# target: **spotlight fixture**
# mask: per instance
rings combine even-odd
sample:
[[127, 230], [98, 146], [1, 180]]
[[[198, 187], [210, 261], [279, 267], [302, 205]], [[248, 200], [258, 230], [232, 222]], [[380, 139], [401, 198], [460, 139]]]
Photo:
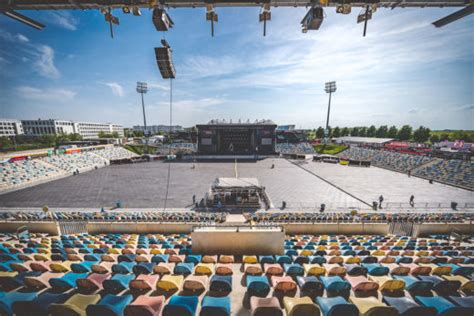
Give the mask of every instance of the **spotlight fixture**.
[[104, 14], [105, 21], [109, 23], [110, 29], [110, 34], [112, 38], [114, 37], [113, 28], [113, 24], [118, 25], [120, 24], [119, 21], [118, 17], [113, 16], [111, 12], [111, 8], [107, 8], [107, 9], [102, 8], [100, 12]]
[[302, 32], [305, 33], [309, 30], [318, 30], [320, 27], [323, 21], [324, 17], [324, 11], [322, 7], [318, 5], [310, 8], [301, 22], [302, 28]]
[[155, 54], [158, 68], [163, 79], [175, 79], [176, 73], [172, 59], [172, 50], [164, 38], [161, 42], [164, 47], [155, 47]]
[[167, 13], [165, 9], [157, 8], [156, 7], [153, 11], [152, 21], [157, 31], [167, 31], [171, 28], [173, 27], [174, 23]]
[[135, 16], [141, 16], [141, 12], [139, 7], [132, 7], [132, 14]]
[[336, 13], [340, 14], [344, 14], [346, 15], [351, 13], [351, 5], [349, 4], [339, 4], [341, 5], [337, 5], [336, 9]]
[[206, 16], [206, 20], [211, 22], [211, 35], [214, 36], [214, 22], [218, 23], [218, 16], [216, 12], [215, 11], [213, 4], [206, 4], [207, 9]]
[[122, 12], [125, 14], [130, 14], [131, 11], [129, 7], [128, 6], [124, 6], [123, 8], [122, 6]]
[[263, 36], [266, 36], [266, 21], [270, 21], [271, 19], [271, 13], [270, 9], [271, 9], [270, 3], [265, 3], [262, 7], [259, 16], [259, 22], [263, 22], [264, 24], [263, 32]]

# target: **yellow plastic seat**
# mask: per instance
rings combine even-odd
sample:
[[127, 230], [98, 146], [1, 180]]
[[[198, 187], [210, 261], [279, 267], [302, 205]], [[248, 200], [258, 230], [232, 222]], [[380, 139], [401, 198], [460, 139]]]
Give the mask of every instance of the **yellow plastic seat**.
[[444, 275], [443, 278], [450, 281], [457, 281], [461, 282], [461, 284], [460, 291], [464, 292], [467, 296], [471, 296], [474, 295], [474, 280], [470, 280], [460, 275]]
[[430, 267], [432, 268], [431, 273], [433, 275], [441, 276], [446, 275], [450, 275], [452, 270], [453, 269], [449, 266], [439, 266], [435, 264], [420, 264], [422, 263], [418, 264], [421, 266]]
[[360, 257], [348, 256], [349, 257], [344, 257], [344, 259], [345, 263], [350, 264], [359, 264], [361, 262], [361, 258]]
[[360, 298], [351, 296], [350, 301], [355, 304], [358, 309], [361, 316], [397, 316], [399, 315], [398, 311], [394, 308], [386, 305], [376, 298], [372, 296], [370, 297]]
[[319, 316], [320, 312], [319, 307], [312, 301], [310, 297], [307, 296], [303, 297], [292, 297], [286, 296], [283, 298], [283, 302], [286, 312], [287, 316]]
[[325, 275], [326, 271], [326, 269], [317, 264], [303, 264], [304, 269], [307, 276], [318, 276]]
[[65, 261], [63, 262], [53, 262], [50, 264], [50, 268], [52, 272], [61, 273], [65, 273], [71, 271], [71, 264], [74, 262], [69, 261]]
[[397, 280], [393, 279], [388, 276], [370, 276], [369, 274], [369, 280], [373, 281], [379, 284], [379, 290], [384, 292], [393, 293], [399, 293], [404, 290], [405, 286], [405, 282], [402, 280]]
[[215, 268], [214, 264], [210, 263], [200, 263], [195, 266], [195, 271], [194, 271], [196, 275], [204, 275], [211, 276], [214, 272]]
[[114, 248], [109, 248], [107, 251], [108, 254], [121, 254], [121, 253], [120, 249]]
[[258, 263], [258, 261], [257, 256], [252, 256], [254, 255], [249, 256], [245, 255], [243, 257], [243, 263], [248, 264], [254, 264]]
[[185, 278], [181, 275], [165, 275], [158, 281], [157, 286], [157, 288], [167, 291], [175, 290], [179, 290]]
[[150, 250], [150, 254], [154, 255], [163, 254], [164, 254], [164, 250], [155, 248], [154, 248]]
[[65, 303], [61, 304], [51, 304], [48, 308], [48, 312], [53, 316], [86, 316], [86, 309], [88, 305], [95, 304], [99, 301], [101, 297], [99, 294], [91, 295], [76, 294], [68, 299]]
[[309, 256], [313, 255], [313, 252], [311, 250], [307, 249], [304, 249], [306, 250], [302, 250], [300, 253], [300, 256]]

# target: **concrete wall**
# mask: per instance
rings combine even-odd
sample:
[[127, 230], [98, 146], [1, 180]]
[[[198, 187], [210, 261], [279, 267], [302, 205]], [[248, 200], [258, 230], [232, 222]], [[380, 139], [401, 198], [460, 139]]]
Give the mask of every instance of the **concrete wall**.
[[0, 222], [0, 232], [5, 233], [15, 233], [18, 228], [22, 226], [26, 226], [31, 233], [47, 233], [51, 235], [58, 235], [59, 229], [57, 225], [53, 222], [22, 222], [17, 221], [13, 222]]
[[463, 234], [474, 235], [474, 225], [469, 223], [443, 224], [425, 224], [419, 226], [418, 235], [420, 237], [425, 237], [434, 234], [448, 234], [454, 230]]
[[133, 233], [137, 234], [160, 233], [190, 233], [192, 230], [193, 224], [179, 223], [166, 223], [128, 222], [113, 223], [97, 222], [89, 222], [87, 225], [88, 232], [92, 234], [109, 233]]
[[285, 233], [281, 231], [257, 230], [234, 231], [224, 230], [214, 230], [210, 231], [200, 230], [191, 233], [193, 252], [203, 254], [215, 255], [216, 254], [241, 255], [283, 255], [284, 251], [284, 243]]
[[354, 234], [379, 234], [384, 235], [388, 234], [389, 228], [389, 224], [378, 224], [370, 223], [372, 224], [356, 223], [322, 223], [318, 224], [287, 224], [283, 225], [287, 234], [347, 234], [345, 235]]

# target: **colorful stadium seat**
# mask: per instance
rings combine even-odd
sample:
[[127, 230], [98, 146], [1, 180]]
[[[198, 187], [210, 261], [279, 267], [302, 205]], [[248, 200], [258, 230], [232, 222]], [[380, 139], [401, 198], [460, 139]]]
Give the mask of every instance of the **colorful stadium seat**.
[[324, 298], [326, 297], [316, 297], [316, 303], [318, 304], [323, 316], [359, 316], [359, 311], [355, 305], [348, 302], [342, 297], [338, 296], [339, 297]]
[[165, 299], [164, 296], [149, 296], [141, 295], [134, 301], [128, 305], [125, 309], [125, 316], [158, 316], [164, 304]]
[[274, 297], [264, 298], [254, 296], [250, 298], [251, 316], [283, 316], [283, 312], [281, 308], [279, 303], [278, 298]]
[[417, 303], [412, 299], [408, 297], [384, 297], [383, 300], [389, 305], [395, 308], [399, 312], [400, 316], [436, 316], [437, 312], [435, 308], [431, 307], [422, 306]]
[[184, 296], [172, 295], [167, 305], [164, 307], [162, 315], [165, 316], [178, 316], [176, 315], [185, 316], [194, 316], [196, 312], [197, 307], [199, 300], [197, 296]]
[[98, 303], [101, 297], [97, 294], [93, 295], [76, 294], [61, 304], [56, 303], [50, 304], [48, 308], [48, 312], [53, 316], [73, 315], [76, 316], [86, 316], [86, 309], [89, 305]]
[[285, 296], [283, 299], [283, 303], [287, 314], [287, 316], [320, 316], [320, 311], [317, 305], [307, 296], [298, 298]]
[[200, 316], [231, 316], [231, 304], [230, 297], [217, 297], [205, 296], [202, 301], [201, 305]]
[[87, 316], [122, 316], [126, 305], [130, 304], [133, 299], [132, 295], [128, 295], [118, 296], [110, 294], [106, 294], [97, 304], [89, 304], [86, 309]]

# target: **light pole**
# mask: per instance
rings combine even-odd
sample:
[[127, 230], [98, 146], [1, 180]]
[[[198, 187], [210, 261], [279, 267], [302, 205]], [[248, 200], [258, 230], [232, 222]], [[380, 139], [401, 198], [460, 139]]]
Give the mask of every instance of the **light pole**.
[[137, 82], [137, 84], [136, 91], [141, 94], [142, 108], [143, 112], [144, 128], [145, 143], [146, 143], [145, 149], [145, 153], [148, 154], [148, 132], [146, 122], [146, 118], [144, 101], [144, 97], [143, 95], [148, 92], [147, 83], [143, 82]]
[[325, 92], [328, 93], [329, 93], [329, 99], [327, 115], [326, 128], [324, 132], [324, 137], [325, 135], [324, 142], [326, 144], [328, 143], [329, 131], [329, 120], [330, 114], [331, 100], [332, 92], [333, 94], [336, 90], [336, 82], [334, 81], [330, 81], [332, 82], [326, 82], [325, 85]]

